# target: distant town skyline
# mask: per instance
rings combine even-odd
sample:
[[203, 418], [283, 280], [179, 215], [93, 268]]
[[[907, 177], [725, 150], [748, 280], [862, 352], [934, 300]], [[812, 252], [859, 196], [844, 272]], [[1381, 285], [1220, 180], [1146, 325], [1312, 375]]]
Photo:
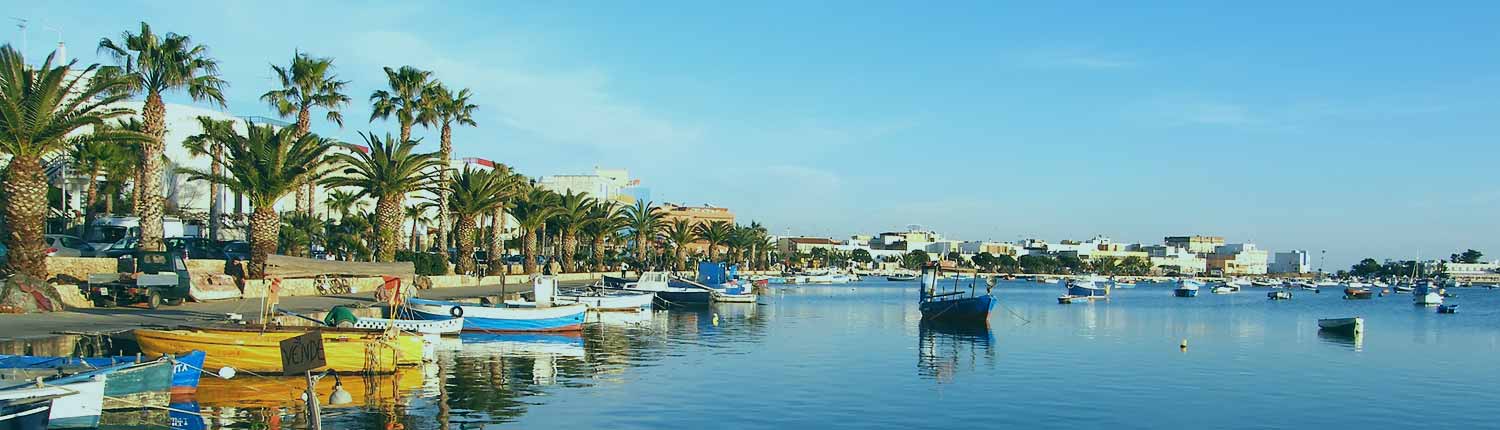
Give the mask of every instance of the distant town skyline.
[[[258, 96], [274, 85], [269, 65], [286, 61], [294, 49], [334, 58], [339, 77], [351, 81], [344, 129], [319, 124], [315, 132], [353, 141], [357, 131], [394, 131], [389, 121], [368, 122], [367, 94], [383, 84], [381, 66], [426, 67], [451, 85], [474, 89], [479, 126], [455, 131], [456, 155], [503, 161], [532, 176], [591, 173], [593, 166], [629, 169], [661, 201], [732, 208], [741, 222], [761, 221], [777, 233], [840, 237], [920, 224], [954, 237], [1008, 241], [1024, 238], [1083, 240], [1101, 234], [1124, 242], [1159, 243], [1164, 236], [1204, 234], [1281, 250], [1327, 251], [1327, 269], [1346, 268], [1361, 258], [1439, 258], [1471, 248], [1500, 256], [1500, 176], [1495, 173], [1500, 57], [1494, 55], [1500, 4], [1477, 2], [1421, 8], [1349, 2], [1266, 2], [1210, 8], [1102, 4], [902, 3], [446, 3], [227, 3], [188, 8], [166, 3], [76, 3], [10, 2], [8, 15], [29, 20], [27, 33], [8, 26], [4, 38], [38, 61], [62, 41], [82, 63], [110, 63], [95, 52], [97, 42], [148, 21], [157, 29], [191, 35], [221, 61], [229, 113], [272, 116]], [[437, 149], [436, 131], [418, 129], [427, 150]]]

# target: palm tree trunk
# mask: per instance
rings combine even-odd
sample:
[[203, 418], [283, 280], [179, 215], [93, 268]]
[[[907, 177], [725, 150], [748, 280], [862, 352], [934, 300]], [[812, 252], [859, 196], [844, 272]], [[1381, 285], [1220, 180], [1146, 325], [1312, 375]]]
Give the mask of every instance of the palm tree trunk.
[[160, 95], [155, 92], [148, 94], [142, 111], [144, 132], [152, 137], [142, 142], [141, 183], [137, 184], [140, 191], [139, 201], [136, 211], [140, 219], [141, 238], [140, 249], [150, 251], [160, 251], [165, 250], [163, 242], [163, 201], [161, 195], [161, 179], [164, 167], [165, 107]]
[[376, 262], [394, 262], [396, 250], [399, 246], [399, 231], [401, 226], [402, 212], [401, 206], [402, 196], [382, 196], [377, 200], [376, 211]]
[[[210, 239], [215, 241], [220, 240], [220, 227], [222, 215], [222, 197], [223, 185], [216, 183], [210, 184], [210, 200], [209, 229]], [[222, 169], [222, 146], [218, 144], [214, 144], [211, 154], [211, 173], [216, 176], [221, 175]]]
[[411, 232], [409, 240], [408, 248], [413, 251], [420, 251], [418, 244], [418, 228], [420, 223], [417, 219], [413, 219]]
[[4, 210], [5, 219], [8, 229], [4, 241], [9, 250], [7, 264], [11, 272], [22, 274], [41, 280], [47, 280], [48, 274], [44, 244], [44, 231], [47, 206], [47, 185], [41, 164], [38, 159], [15, 157], [10, 162], [7, 176], [0, 184], [0, 189], [9, 197], [5, 199]]
[[475, 270], [474, 247], [475, 249], [474, 233], [476, 221], [473, 216], [459, 216], [456, 222], [456, 238], [458, 255], [456, 265], [456, 271], [461, 274], [470, 274]]
[[646, 234], [638, 231], [636, 234], [636, 252], [635, 256], [639, 263], [642, 267], [637, 268], [638, 272], [642, 272], [646, 270], [648, 258], [646, 254], [647, 249]]
[[[437, 234], [437, 239], [440, 244], [438, 253], [440, 258], [445, 262], [449, 258], [446, 245], [448, 239], [447, 228], [450, 224], [448, 211], [443, 209], [447, 204], [450, 184], [449, 179], [449, 168], [451, 164], [448, 160], [451, 156], [451, 126], [444, 124], [441, 131], [440, 140], [440, 153], [441, 163], [439, 171], [439, 183], [438, 190], [439, 198], [444, 206], [439, 208], [438, 217], [439, 228]], [[402, 137], [403, 142], [408, 137]], [[405, 135], [410, 133], [406, 130]]]
[[248, 270], [248, 277], [252, 279], [264, 279], [267, 260], [267, 256], [276, 250], [280, 221], [279, 216], [270, 205], [262, 207], [256, 207], [250, 217], [250, 235], [249, 239], [251, 248], [250, 263]]
[[602, 272], [607, 271], [604, 262], [605, 240], [607, 233], [601, 232], [593, 238], [593, 244], [592, 249], [594, 260], [594, 272]]
[[86, 193], [85, 220], [85, 229], [96, 218], [97, 214], [94, 208], [97, 200], [98, 186], [96, 179], [100, 173], [97, 169], [88, 173], [91, 173], [86, 182], [87, 191]]
[[493, 276], [503, 276], [508, 274], [506, 268], [507, 264], [503, 257], [504, 245], [503, 234], [506, 222], [505, 219], [504, 206], [502, 205], [493, 209], [490, 241], [488, 251], [488, 258], [489, 262], [487, 270], [487, 274]]
[[[297, 187], [294, 198], [296, 211], [311, 214], [311, 197], [309, 193], [313, 183], [310, 181], [305, 187], [301, 186]], [[308, 107], [304, 106], [299, 109], [295, 129], [296, 137], [300, 137], [306, 135], [310, 130], [310, 113]]]
[[710, 242], [709, 241], [707, 253], [707, 257], [709, 262], [715, 261], [716, 249], [716, 243]]
[[533, 275], [538, 273], [536, 259], [536, 251], [537, 245], [535, 232], [526, 231], [521, 238], [523, 255], [524, 259], [523, 264], [524, 271], [529, 275]]
[[679, 244], [674, 251], [674, 269], [678, 271], [684, 270], [684, 255], [685, 247]]
[[561, 248], [559, 252], [561, 255], [563, 273], [571, 273], [577, 271], [574, 264], [576, 253], [577, 243], [576, 232], [564, 231], [561, 235]]

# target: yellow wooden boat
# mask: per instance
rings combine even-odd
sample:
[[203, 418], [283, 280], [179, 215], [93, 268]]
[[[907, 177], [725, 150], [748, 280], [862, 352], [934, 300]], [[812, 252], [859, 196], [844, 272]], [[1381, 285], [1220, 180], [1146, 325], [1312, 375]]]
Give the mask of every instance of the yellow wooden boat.
[[[279, 375], [282, 371], [279, 341], [309, 332], [305, 329], [288, 328], [263, 330], [228, 328], [186, 328], [173, 330], [135, 329], [134, 334], [143, 354], [150, 356], [198, 349], [206, 352], [205, 368], [212, 372], [222, 367], [231, 367], [239, 371]], [[327, 369], [341, 373], [393, 373], [397, 367], [420, 364], [423, 356], [423, 342], [421, 336], [409, 334], [388, 334], [374, 331], [323, 329], [322, 333]]]

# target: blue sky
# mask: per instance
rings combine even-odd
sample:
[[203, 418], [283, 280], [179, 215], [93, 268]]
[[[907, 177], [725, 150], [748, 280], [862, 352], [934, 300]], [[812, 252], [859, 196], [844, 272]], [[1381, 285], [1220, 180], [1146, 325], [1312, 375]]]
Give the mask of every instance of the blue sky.
[[[346, 125], [314, 124], [317, 132], [355, 140], [355, 131], [393, 131], [390, 122], [368, 123], [368, 93], [384, 85], [380, 67], [408, 64], [431, 70], [448, 85], [474, 89], [481, 126], [455, 132], [457, 153], [503, 161], [530, 175], [588, 172], [594, 165], [629, 168], [661, 200], [732, 207], [743, 221], [759, 220], [780, 233], [842, 236], [922, 224], [956, 237], [1012, 240], [1024, 236], [1055, 240], [1104, 234], [1123, 241], [1159, 242], [1166, 234], [1215, 234], [1273, 249], [1327, 249], [1330, 268], [1346, 266], [1359, 257], [1433, 257], [1472, 247], [1500, 256], [1500, 174], [1496, 142], [1500, 105], [1500, 3], [1450, 2], [1419, 7], [1385, 2], [1210, 2], [1126, 4], [1122, 2], [839, 2], [617, 2], [435, 3], [243, 2], [185, 7], [175, 2], [11, 2], [7, 14], [31, 19], [30, 53], [41, 56], [55, 44], [59, 27], [73, 57], [93, 63], [97, 41], [148, 21], [158, 30], [190, 34], [221, 60], [231, 113], [270, 115], [257, 97], [273, 85], [269, 64], [287, 62], [294, 49], [335, 58], [340, 76], [353, 81]], [[19, 45], [20, 33], [11, 26], [4, 38]], [[436, 148], [436, 132], [416, 131]]]

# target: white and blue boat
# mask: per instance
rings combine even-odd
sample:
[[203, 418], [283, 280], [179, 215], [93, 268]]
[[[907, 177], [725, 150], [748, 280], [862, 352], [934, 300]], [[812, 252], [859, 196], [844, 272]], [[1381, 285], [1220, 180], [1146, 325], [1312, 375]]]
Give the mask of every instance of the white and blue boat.
[[952, 290], [938, 292], [938, 267], [932, 262], [923, 267], [921, 278], [921, 285], [919, 296], [919, 308], [924, 320], [955, 322], [966, 322], [987, 324], [989, 316], [999, 302], [989, 293], [994, 285], [994, 278], [988, 279], [984, 295], [978, 294], [972, 280], [967, 291], [962, 290], [956, 282]]
[[1196, 297], [1203, 284], [1198, 281], [1190, 279], [1182, 279], [1177, 281], [1177, 288], [1173, 290], [1176, 297]]
[[501, 304], [497, 305], [475, 304], [411, 298], [407, 300], [408, 311], [415, 317], [428, 320], [440, 320], [463, 318], [463, 331], [487, 333], [532, 332], [564, 332], [581, 330], [587, 308], [585, 304], [554, 305], [555, 287], [555, 278], [551, 276], [540, 276], [533, 280], [533, 302], [524, 306]]
[[1444, 297], [1439, 288], [1435, 287], [1433, 281], [1427, 280], [1421, 280], [1416, 282], [1412, 292], [1413, 296], [1413, 304], [1420, 306], [1433, 306], [1442, 305], [1444, 301]]
[[[41, 373], [69, 374], [101, 369], [122, 364], [133, 364], [139, 362], [141, 358], [137, 356], [92, 357], [70, 357], [11, 355], [0, 355], [0, 379], [26, 379]], [[199, 383], [206, 354], [202, 351], [195, 350], [175, 356], [167, 356], [172, 362], [172, 368], [170, 390], [171, 394], [184, 394], [196, 392]]]
[[[78, 391], [62, 387], [31, 384], [0, 389], [0, 428], [15, 429], [46, 429], [49, 424], [49, 415], [56, 400], [79, 395]], [[102, 396], [102, 381], [99, 381], [100, 392]]]
[[521, 332], [556, 332], [581, 330], [587, 306], [582, 304], [544, 307], [534, 306], [527, 307], [503, 305], [490, 305], [419, 299], [412, 298], [407, 301], [408, 310], [416, 317], [429, 320], [444, 320], [463, 317], [463, 332], [496, 333]]
[[1110, 291], [1110, 281], [1097, 277], [1092, 276], [1080, 279], [1069, 279], [1067, 282], [1067, 295], [1075, 297], [1105, 297], [1109, 295]]
[[711, 304], [713, 297], [713, 289], [678, 281], [674, 284], [671, 274], [664, 272], [644, 272], [638, 279], [634, 280], [605, 276], [602, 281], [605, 288], [639, 292], [649, 292], [654, 294], [655, 304], [662, 306], [698, 306]]

